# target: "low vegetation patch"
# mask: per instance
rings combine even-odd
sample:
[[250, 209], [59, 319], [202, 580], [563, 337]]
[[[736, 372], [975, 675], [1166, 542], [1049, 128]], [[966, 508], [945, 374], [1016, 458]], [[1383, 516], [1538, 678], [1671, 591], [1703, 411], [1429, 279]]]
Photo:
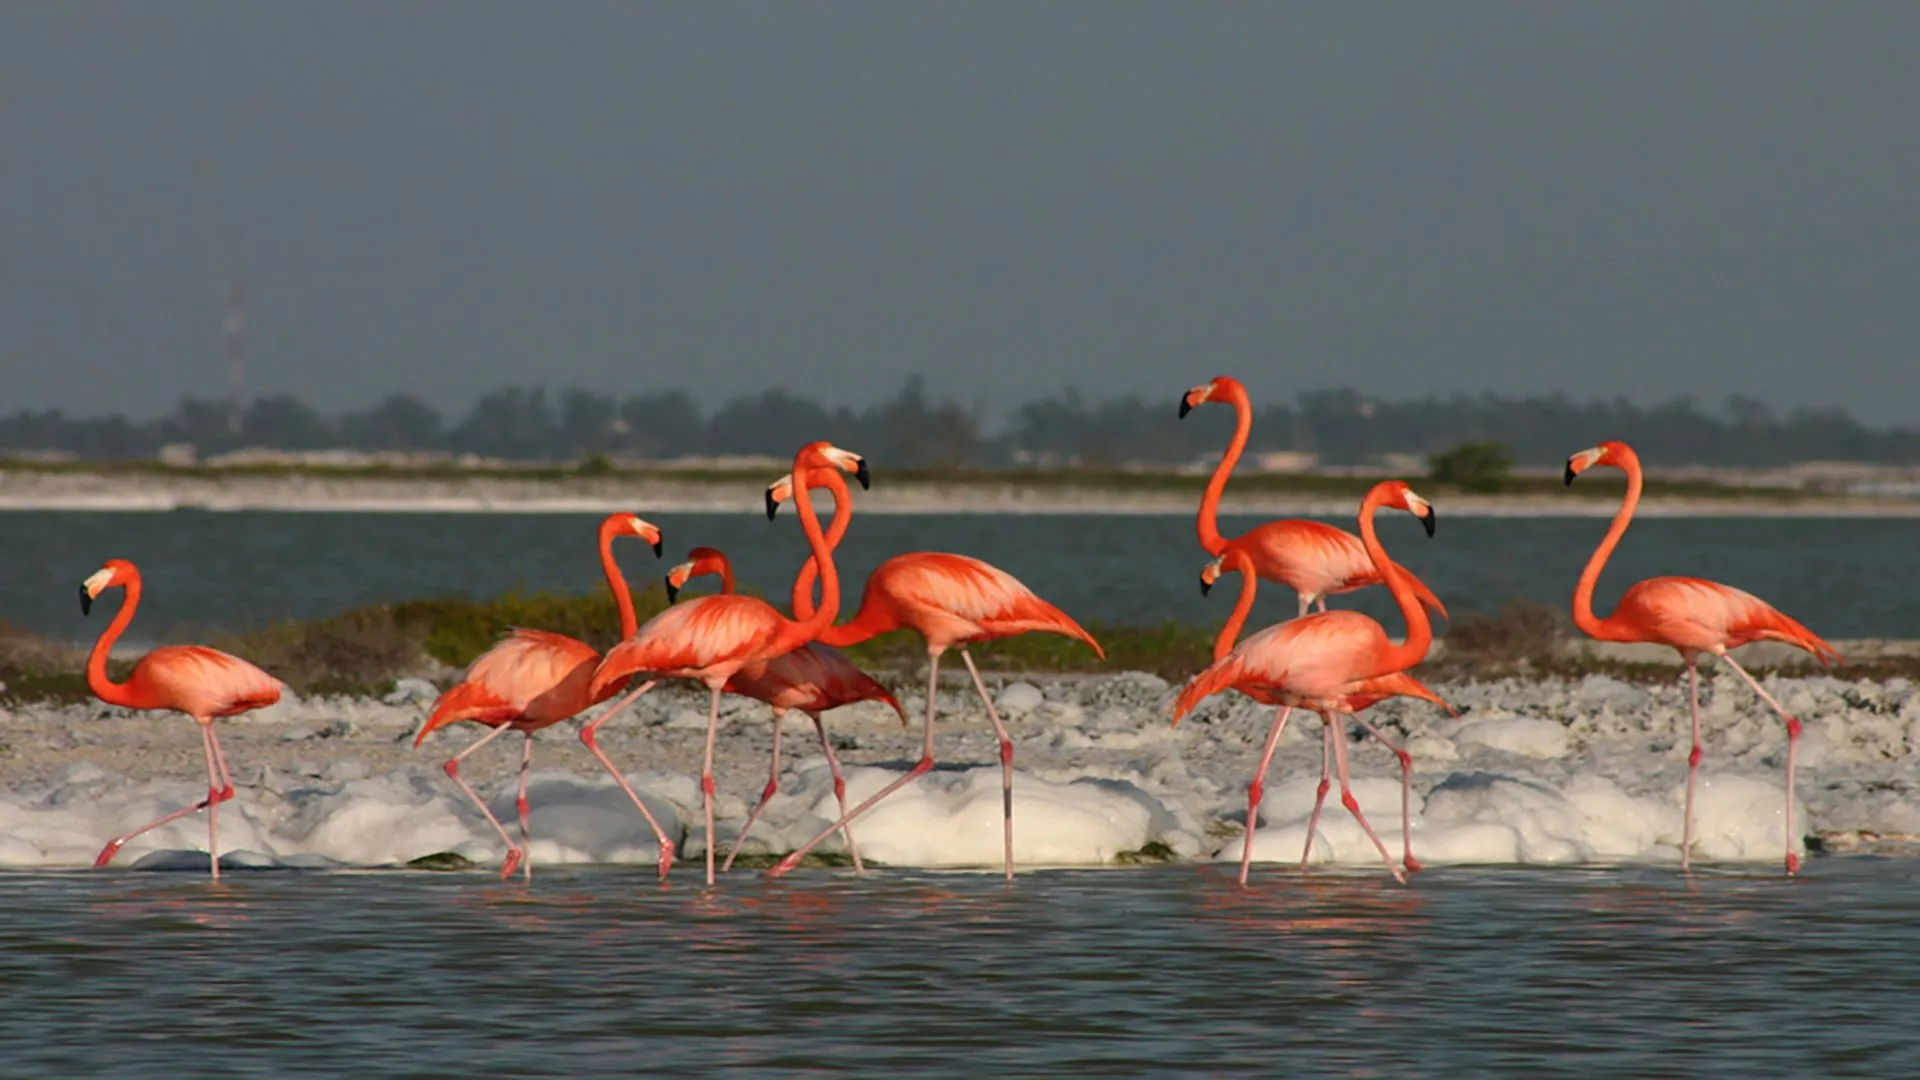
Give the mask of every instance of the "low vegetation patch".
[[[330, 694], [383, 695], [403, 676], [427, 677], [443, 684], [516, 626], [569, 634], [604, 652], [618, 640], [615, 604], [604, 592], [588, 594], [514, 593], [486, 601], [446, 596], [359, 607], [322, 619], [277, 622], [239, 633], [191, 635], [260, 665], [303, 695]], [[1525, 601], [1510, 601], [1495, 613], [1464, 613], [1445, 636], [1441, 657], [1415, 670], [1422, 679], [1440, 681], [1517, 676], [1577, 678], [1596, 673], [1636, 682], [1667, 682], [1677, 677], [1677, 666], [1603, 659], [1571, 648], [1578, 638], [1564, 609]], [[995, 673], [1094, 674], [1145, 670], [1179, 684], [1208, 665], [1218, 627], [1170, 622], [1146, 627], [1094, 622], [1086, 625], [1108, 654], [1104, 663], [1084, 643], [1060, 635], [1034, 633], [973, 646], [972, 653], [983, 670]], [[85, 700], [83, 651], [0, 622], [0, 702]], [[897, 630], [843, 651], [901, 694], [921, 694], [927, 653], [920, 637]], [[1920, 657], [1893, 657], [1839, 667], [1834, 674], [1853, 679], [1920, 678]], [[663, 588], [656, 585], [635, 591], [636, 612], [643, 622], [667, 606]], [[131, 664], [117, 660], [109, 669], [114, 679], [124, 678]], [[964, 669], [950, 652], [942, 665], [949, 673]], [[1806, 671], [1805, 665], [1787, 664], [1781, 670]]]

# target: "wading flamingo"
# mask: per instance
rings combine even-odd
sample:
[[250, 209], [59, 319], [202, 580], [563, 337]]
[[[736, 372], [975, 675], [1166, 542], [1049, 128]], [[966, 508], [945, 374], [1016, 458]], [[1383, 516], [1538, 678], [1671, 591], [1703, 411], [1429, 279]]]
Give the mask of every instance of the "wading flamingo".
[[141, 598], [142, 578], [134, 563], [112, 558], [78, 587], [81, 613], [88, 614], [95, 599], [106, 589], [119, 585], [126, 591], [120, 609], [95, 644], [88, 658], [86, 677], [90, 692], [106, 703], [136, 709], [159, 709], [183, 712], [200, 724], [208, 773], [208, 795], [203, 801], [169, 814], [108, 842], [97, 856], [95, 868], [105, 867], [126, 842], [152, 829], [202, 809], [208, 810], [208, 849], [212, 879], [221, 876], [217, 843], [217, 806], [236, 795], [212, 721], [276, 703], [286, 686], [248, 661], [211, 648], [195, 645], [172, 645], [153, 649], [137, 662], [125, 683], [112, 683], [106, 671], [112, 647], [132, 619]]
[[[1218, 508], [1228, 479], [1249, 441], [1252, 422], [1251, 403], [1244, 385], [1231, 376], [1220, 376], [1183, 394], [1179, 409], [1181, 419], [1201, 404], [1216, 401], [1232, 404], [1236, 414], [1236, 431], [1205, 489], [1195, 523], [1200, 544], [1211, 555], [1219, 556], [1232, 549], [1244, 550], [1259, 576], [1288, 586], [1298, 594], [1298, 615], [1305, 615], [1313, 604], [1325, 613], [1327, 595], [1340, 594], [1383, 583], [1383, 576], [1368, 556], [1360, 538], [1333, 525], [1306, 519], [1280, 519], [1263, 523], [1234, 538], [1223, 538], [1217, 523]], [[1418, 598], [1444, 618], [1445, 608], [1427, 586], [1409, 572], [1407, 577]]]
[[714, 792], [713, 766], [720, 697], [727, 682], [742, 671], [758, 677], [768, 662], [811, 641], [830, 624], [839, 607], [839, 586], [830, 551], [806, 492], [814, 469], [846, 467], [865, 473], [865, 459], [825, 442], [814, 442], [797, 451], [793, 466], [803, 528], [812, 553], [822, 567], [823, 595], [821, 607], [810, 616], [791, 620], [761, 599], [733, 594], [709, 595], [668, 607], [607, 653], [593, 677], [590, 689], [597, 694], [639, 671], [652, 677], [582, 728], [581, 739], [599, 755], [593, 741], [598, 727], [663, 678], [696, 678], [709, 688], [711, 701], [702, 772], [703, 803], [706, 831], [706, 882], [711, 886], [715, 876]]
[[[790, 709], [799, 708], [814, 723], [833, 779], [833, 788], [843, 816], [847, 810], [844, 779], [836, 754], [824, 728], [822, 712], [863, 700], [881, 701], [893, 709], [905, 724], [906, 714], [894, 695], [837, 651], [814, 641], [770, 661], [757, 679], [742, 671], [727, 682], [724, 691], [766, 702], [772, 707], [774, 722], [769, 780], [721, 867], [722, 874], [729, 871], [749, 831], [779, 787], [783, 720]], [[723, 594], [734, 592], [734, 575], [728, 558], [716, 549], [701, 546], [689, 552], [690, 560], [671, 569], [665, 581], [670, 601], [694, 576], [719, 575]], [[856, 872], [865, 870], [849, 825], [843, 831]], [[844, 517], [837, 507], [835, 520], [827, 535], [829, 546], [836, 546]]]
[[1842, 658], [1835, 649], [1804, 626], [1751, 594], [1720, 583], [1692, 577], [1655, 577], [1635, 583], [1623, 593], [1612, 615], [1602, 620], [1593, 614], [1592, 595], [1603, 567], [1629, 525], [1643, 489], [1643, 473], [1637, 454], [1624, 442], [1609, 441], [1570, 456], [1565, 469], [1565, 481], [1570, 486], [1577, 475], [1596, 466], [1616, 466], [1627, 474], [1627, 490], [1621, 508], [1578, 579], [1573, 597], [1573, 622], [1590, 637], [1602, 641], [1654, 643], [1676, 649], [1687, 669], [1692, 727], [1681, 852], [1683, 870], [1690, 865], [1696, 775], [1701, 757], [1697, 661], [1702, 652], [1723, 660], [1785, 721], [1789, 742], [1786, 770], [1786, 873], [1797, 873], [1801, 862], [1795, 846], [1793, 803], [1797, 745], [1802, 729], [1801, 721], [1787, 712], [1727, 651], [1758, 640], [1780, 641], [1807, 651], [1825, 666]]
[[[857, 615], [848, 623], [823, 629], [817, 639], [836, 648], [857, 644], [887, 631], [909, 628], [923, 636], [929, 658], [928, 692], [922, 757], [904, 776], [897, 778], [773, 867], [768, 876], [780, 876], [792, 870], [815, 846], [888, 795], [933, 769], [933, 736], [939, 659], [948, 648], [957, 646], [998, 736], [1003, 776], [1004, 863], [1007, 880], [1013, 879], [1013, 744], [967, 648], [968, 644], [1035, 631], [1057, 633], [1084, 641], [1104, 660], [1103, 648], [1083, 627], [1009, 574], [978, 559], [955, 554], [919, 552], [893, 556], [869, 575]], [[797, 613], [810, 605], [814, 565], [809, 561], [796, 582], [793, 597]], [[767, 492], [770, 516], [781, 498], [782, 484], [778, 481]], [[795, 499], [804, 510], [805, 499]]]
[[[1434, 702], [1455, 716], [1457, 712], [1437, 694], [1406, 671], [1357, 682], [1344, 697], [1344, 710], [1396, 756], [1402, 773], [1403, 864], [1409, 872], [1423, 868], [1411, 852], [1410, 796], [1411, 784], [1411, 755], [1358, 713], [1390, 697], [1403, 696]], [[1233, 610], [1216, 639], [1212, 658], [1218, 662], [1230, 653], [1257, 597], [1257, 578], [1244, 551], [1232, 547], [1203, 567], [1200, 577], [1202, 595], [1206, 595], [1231, 562], [1241, 577], [1240, 595]], [[1330, 725], [1323, 725], [1323, 767], [1307, 831], [1307, 839], [1301, 862], [1302, 870], [1306, 870], [1322, 806], [1331, 786], [1333, 740], [1344, 734]], [[1235, 688], [1255, 701], [1280, 708], [1275, 722], [1283, 727], [1291, 708], [1279, 694], [1259, 685], [1243, 685]]]
[[[614, 686], [598, 698], [589, 694], [589, 684], [601, 657], [597, 649], [565, 635], [534, 629], [515, 628], [471, 665], [462, 681], [441, 694], [414, 742], [416, 749], [436, 729], [461, 721], [474, 721], [494, 729], [444, 763], [446, 774], [473, 800], [508, 848], [500, 875], [503, 880], [524, 864], [525, 880], [531, 881], [529, 809], [527, 791], [534, 732], [574, 716], [620, 689]], [[483, 800], [458, 772], [461, 761], [509, 729], [525, 733], [517, 801], [521, 840], [517, 846]], [[619, 512], [604, 518], [598, 529], [598, 549], [603, 573], [617, 605], [622, 639], [633, 634], [637, 624], [630, 591], [612, 552], [612, 542], [618, 536], [637, 536], [652, 546], [657, 559], [663, 551], [660, 529], [636, 516]], [[659, 868], [664, 878], [674, 859], [674, 844], [642, 803], [639, 808], [653, 829], [660, 845]]]
[[[1325, 722], [1345, 806], [1360, 825], [1397, 881], [1406, 880], [1363, 815], [1350, 787], [1344, 727], [1336, 727], [1335, 714], [1350, 715], [1349, 694], [1378, 694], [1379, 686], [1368, 681], [1402, 672], [1423, 661], [1432, 642], [1431, 627], [1425, 611], [1404, 570], [1389, 560], [1375, 532], [1374, 515], [1381, 506], [1405, 510], [1419, 518], [1431, 537], [1435, 520], [1433, 508], [1400, 481], [1384, 481], [1369, 491], [1362, 504], [1358, 522], [1365, 549], [1386, 572], [1387, 585], [1409, 629], [1404, 643], [1394, 646], [1378, 621], [1351, 610], [1318, 613], [1271, 626], [1250, 636], [1187, 683], [1176, 700], [1173, 716], [1175, 725], [1203, 699], [1228, 688], [1255, 687], [1279, 703], [1314, 710]], [[1246, 835], [1239, 879], [1245, 884], [1264, 779], [1288, 715], [1277, 714], [1249, 791]]]

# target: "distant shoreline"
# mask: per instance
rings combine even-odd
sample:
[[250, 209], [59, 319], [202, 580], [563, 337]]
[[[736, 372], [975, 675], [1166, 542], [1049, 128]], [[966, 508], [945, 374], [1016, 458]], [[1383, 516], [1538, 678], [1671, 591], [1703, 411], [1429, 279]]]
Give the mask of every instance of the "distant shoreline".
[[[0, 471], [0, 511], [164, 512], [525, 513], [692, 512], [736, 513], [761, 511], [765, 477], [579, 476], [345, 477], [301, 473], [212, 475]], [[1029, 484], [998, 479], [961, 481], [882, 477], [857, 499], [862, 514], [1186, 515], [1197, 506], [1198, 490], [1075, 482], [1053, 478]], [[1641, 503], [1641, 517], [1920, 517], [1920, 499], [1756, 493], [1658, 495], [1657, 489]], [[1592, 491], [1473, 494], [1440, 489], [1427, 492], [1445, 516], [1604, 517], [1617, 510], [1617, 492], [1602, 488]], [[1227, 514], [1342, 518], [1353, 514], [1357, 495], [1344, 492], [1276, 492], [1245, 484], [1239, 492], [1230, 486], [1223, 510]]]

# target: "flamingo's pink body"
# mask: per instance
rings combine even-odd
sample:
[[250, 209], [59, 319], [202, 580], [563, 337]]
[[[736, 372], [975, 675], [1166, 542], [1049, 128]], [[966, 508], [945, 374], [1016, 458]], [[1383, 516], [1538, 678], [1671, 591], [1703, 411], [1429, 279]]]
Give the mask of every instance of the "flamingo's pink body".
[[126, 594], [118, 612], [92, 648], [85, 673], [90, 691], [103, 702], [128, 708], [173, 710], [187, 714], [200, 724], [208, 773], [208, 796], [201, 802], [167, 815], [108, 842], [96, 858], [95, 868], [104, 867], [125, 843], [142, 833], [202, 809], [208, 810], [208, 847], [211, 877], [218, 880], [217, 806], [234, 797], [234, 790], [212, 721], [276, 703], [286, 686], [246, 660], [204, 646], [182, 645], [158, 647], [139, 659], [125, 683], [112, 683], [106, 665], [113, 646], [133, 617], [141, 598], [142, 580], [137, 568], [128, 560], [112, 559], [79, 587], [83, 614], [105, 588], [123, 586]]
[[1703, 652], [1725, 661], [1785, 722], [1789, 736], [1786, 784], [1786, 872], [1797, 873], [1800, 863], [1795, 846], [1793, 805], [1797, 747], [1803, 723], [1790, 715], [1727, 651], [1760, 640], [1778, 641], [1803, 649], [1827, 665], [1840, 659], [1840, 653], [1806, 627], [1749, 593], [1720, 583], [1693, 577], [1656, 577], [1637, 582], [1624, 592], [1613, 614], [1601, 620], [1593, 613], [1592, 596], [1602, 569], [1627, 528], [1643, 490], [1644, 477], [1638, 455], [1624, 442], [1611, 441], [1570, 456], [1564, 477], [1568, 484], [1589, 468], [1604, 465], [1622, 468], [1628, 479], [1627, 494], [1610, 527], [1579, 578], [1573, 598], [1573, 620], [1580, 629], [1597, 640], [1662, 644], [1678, 651], [1688, 671], [1692, 734], [1681, 849], [1683, 869], [1690, 865], [1695, 785], [1702, 753], [1698, 704], [1698, 659]]
[[[899, 555], [885, 561], [869, 575], [857, 615], [847, 623], [822, 630], [817, 640], [833, 646], [849, 646], [898, 628], [912, 629], [924, 638], [929, 659], [928, 691], [922, 756], [907, 774], [890, 783], [775, 866], [769, 873], [774, 877], [792, 870], [816, 844], [887, 796], [933, 768], [933, 732], [939, 660], [947, 648], [958, 647], [1000, 741], [1003, 782], [1004, 868], [1009, 881], [1013, 875], [1012, 777], [1013, 743], [967, 649], [967, 644], [1034, 631], [1057, 633], [1084, 641], [1103, 659], [1105, 654], [1096, 640], [1072, 618], [1041, 598], [1008, 573], [972, 557], [946, 553], [918, 552]], [[810, 601], [813, 567], [810, 561], [796, 582], [793, 597], [797, 612]]]
[[[523, 864], [527, 880], [531, 879], [531, 862], [525, 849], [531, 835], [526, 784], [531, 764], [534, 732], [574, 716], [619, 690], [615, 685], [596, 697], [590, 684], [601, 657], [597, 649], [568, 636], [536, 629], [516, 628], [473, 662], [463, 680], [442, 694], [416, 737], [416, 748], [436, 729], [465, 720], [495, 729], [444, 763], [448, 776], [473, 800], [508, 848], [501, 873], [503, 879]], [[480, 796], [458, 772], [462, 760], [508, 729], [525, 733], [517, 803], [522, 840], [517, 846]], [[633, 515], [621, 513], [607, 516], [599, 526], [598, 547], [603, 573], [617, 605], [622, 636], [630, 635], [637, 626], [630, 590], [613, 556], [612, 541], [622, 535], [637, 536], [653, 546], [657, 558], [662, 545], [659, 528]], [[664, 877], [674, 858], [674, 844], [642, 804], [660, 846], [659, 866]]]
[[[1411, 872], [1422, 868], [1411, 852], [1411, 755], [1388, 737], [1358, 713], [1390, 697], [1403, 696], [1429, 701], [1456, 713], [1440, 696], [1407, 672], [1397, 672], [1350, 684], [1342, 700], [1343, 709], [1397, 757], [1402, 774], [1403, 865]], [[1258, 578], [1244, 562], [1247, 558], [1242, 551], [1231, 549], [1204, 567], [1201, 576], [1203, 594], [1230, 564], [1240, 562], [1241, 589], [1236, 605], [1216, 639], [1213, 654], [1217, 662], [1231, 652], [1256, 599]], [[1333, 740], [1340, 736], [1333, 725], [1323, 725], [1323, 768], [1307, 830], [1306, 846], [1302, 858], [1302, 870], [1307, 867], [1322, 805], [1330, 789], [1333, 760]], [[1238, 691], [1256, 701], [1282, 709], [1275, 721], [1283, 725], [1291, 708], [1279, 692], [1260, 684], [1236, 686]]]
[[[1224, 537], [1218, 529], [1217, 516], [1226, 483], [1249, 441], [1252, 419], [1250, 400], [1242, 383], [1229, 376], [1220, 376], [1208, 383], [1192, 388], [1182, 397], [1180, 416], [1209, 400], [1232, 404], [1237, 420], [1234, 436], [1205, 489], [1196, 520], [1197, 536], [1203, 548], [1214, 557], [1235, 550], [1245, 553], [1258, 576], [1288, 586], [1298, 594], [1298, 611], [1302, 616], [1314, 605], [1326, 612], [1325, 597], [1384, 583], [1384, 579], [1359, 537], [1335, 526], [1307, 519], [1283, 519], [1266, 522], [1232, 539]], [[1408, 583], [1421, 600], [1444, 618], [1445, 608], [1427, 586], [1407, 571]]]
[[[1431, 628], [1424, 609], [1405, 572], [1388, 560], [1375, 532], [1373, 518], [1381, 505], [1404, 509], [1419, 516], [1431, 531], [1433, 510], [1398, 480], [1375, 485], [1363, 502], [1358, 521], [1366, 548], [1385, 569], [1388, 585], [1408, 626], [1407, 641], [1395, 646], [1377, 621], [1356, 612], [1336, 611], [1305, 616], [1261, 630], [1245, 639], [1192, 679], [1179, 693], [1174, 710], [1175, 723], [1206, 697], [1229, 688], [1253, 691], [1257, 701], [1312, 710], [1321, 715], [1342, 791], [1342, 802], [1374, 843], [1395, 878], [1405, 880], [1364, 817], [1350, 789], [1345, 740], [1336, 734], [1334, 714], [1350, 714], [1354, 699], [1376, 698], [1385, 687], [1378, 680], [1402, 673], [1423, 659], [1431, 643]], [[1240, 878], [1245, 882], [1251, 857], [1252, 838], [1267, 771], [1289, 712], [1282, 710], [1275, 717], [1256, 775], [1249, 787], [1247, 831]], [[1409, 809], [1403, 801], [1403, 823]]]
[[[823, 597], [819, 609], [810, 616], [790, 620], [759, 598], [726, 594], [707, 596], [669, 607], [609, 651], [592, 678], [591, 691], [598, 693], [641, 671], [653, 677], [583, 728], [581, 738], [591, 746], [597, 728], [663, 677], [698, 679], [710, 689], [711, 701], [702, 776], [706, 840], [706, 882], [712, 884], [715, 874], [713, 762], [720, 696], [727, 683], [743, 671], [750, 679], [762, 676], [768, 662], [813, 640], [832, 620], [839, 606], [839, 583], [821, 527], [806, 493], [814, 472], [859, 461], [859, 457], [820, 441], [802, 448], [795, 456], [793, 469], [803, 528], [813, 554], [821, 568]], [[836, 499], [848, 498], [836, 473], [832, 477]]]
[[[782, 722], [788, 710], [799, 709], [814, 723], [833, 779], [834, 791], [843, 816], [846, 812], [844, 776], [820, 714], [845, 705], [868, 700], [884, 702], [906, 721], [905, 711], [892, 693], [837, 651], [816, 641], [770, 661], [757, 677], [744, 671], [729, 679], [724, 691], [766, 702], [772, 707], [774, 722], [772, 757], [769, 779], [720, 870], [729, 870], [747, 834], [779, 787]], [[723, 593], [732, 593], [735, 583], [730, 561], [718, 550], [704, 547], [691, 550], [690, 561], [674, 568], [667, 578], [670, 592], [678, 591], [694, 576], [719, 575]], [[845, 530], [843, 502], [827, 535], [832, 547]], [[864, 868], [849, 826], [844, 831], [856, 872]]]

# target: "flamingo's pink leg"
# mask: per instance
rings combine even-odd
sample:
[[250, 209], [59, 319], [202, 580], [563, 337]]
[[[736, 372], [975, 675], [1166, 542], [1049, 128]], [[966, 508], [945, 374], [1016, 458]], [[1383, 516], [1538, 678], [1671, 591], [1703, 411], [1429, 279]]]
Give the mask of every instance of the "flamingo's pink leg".
[[772, 758], [769, 779], [758, 802], [754, 807], [733, 844], [721, 868], [722, 874], [729, 871], [750, 829], [760, 816], [770, 799], [777, 793], [780, 770], [782, 730], [786, 709], [774, 708]]
[[931, 770], [934, 764], [933, 739], [939, 652], [930, 650], [927, 707], [925, 721], [923, 755], [908, 773], [885, 786], [781, 861], [768, 871], [769, 878], [781, 876], [793, 870], [814, 847], [864, 813], [885, 797]]
[[1354, 719], [1397, 757], [1402, 773], [1403, 864], [1408, 871], [1416, 873], [1424, 867], [1411, 853], [1411, 817], [1410, 802], [1411, 780], [1411, 756], [1406, 750], [1385, 737], [1380, 730], [1358, 714], [1354, 714]]
[[1686, 659], [1689, 688], [1691, 723], [1691, 748], [1688, 758], [1688, 772], [1683, 815], [1683, 839], [1681, 847], [1681, 863], [1683, 871], [1689, 868], [1693, 834], [1695, 791], [1698, 767], [1702, 757], [1699, 708], [1697, 658], [1690, 653]]
[[[520, 828], [524, 881], [531, 883], [530, 833], [530, 808], [527, 791], [528, 779], [533, 753], [533, 735], [531, 731], [526, 731], [516, 804]], [[504, 878], [509, 870], [502, 870]]]
[[615, 715], [635, 699], [656, 685], [657, 680], [648, 680], [594, 719], [583, 726], [580, 732], [581, 742], [605, 768], [629, 797], [656, 835], [659, 846], [659, 870], [662, 881], [665, 881], [674, 859], [675, 847], [658, 822], [618, 769], [598, 746], [597, 733], [599, 726]]
[[492, 813], [484, 801], [459, 773], [459, 765], [467, 757], [510, 729], [505, 724], [492, 729], [446, 762], [443, 768], [446, 773], [469, 797], [496, 831], [502, 840], [507, 852], [500, 875], [502, 879], [510, 877], [524, 856], [523, 850], [513, 842], [503, 825]]
[[1248, 879], [1254, 836], [1264, 789], [1264, 779], [1276, 750], [1278, 741], [1290, 716], [1291, 708], [1284, 705], [1277, 710], [1256, 772], [1249, 786], [1244, 844], [1238, 882], [1244, 887]]
[[1802, 722], [1791, 714], [1730, 656], [1721, 652], [1720, 657], [1750, 685], [1759, 697], [1774, 709], [1786, 723], [1789, 739], [1786, 784], [1786, 800], [1784, 821], [1787, 847], [1785, 860], [1786, 874], [1797, 874], [1800, 868], [1800, 857], [1795, 848], [1794, 799], [1797, 747], [1803, 728]]
[[959, 649], [999, 739], [1003, 778], [1003, 803], [1005, 872], [1008, 882], [1013, 880], [1013, 763], [1014, 748], [1009, 732], [1000, 718], [968, 649], [963, 645]]
[[1306, 840], [1301, 863], [1302, 872], [1308, 870], [1311, 852], [1324, 802], [1332, 784], [1333, 742], [1335, 736], [1332, 725], [1323, 723], [1323, 768], [1316, 792], [1315, 800], [1306, 831]]
[[[1400, 866], [1394, 862], [1376, 833], [1367, 821], [1350, 789], [1350, 778], [1344, 726], [1343, 722], [1337, 729], [1338, 735], [1333, 740], [1333, 748], [1343, 804], [1359, 824], [1382, 858], [1396, 881], [1405, 884], [1405, 876]], [[1323, 718], [1332, 730], [1335, 723], [1334, 714], [1322, 713]], [[1340, 714], [1343, 720], [1346, 714]]]
[[[824, 726], [820, 713], [810, 711], [809, 715], [815, 726], [832, 776], [836, 799], [844, 819], [847, 812], [845, 792], [846, 786], [838, 760]], [[843, 821], [842, 829], [856, 874], [864, 873], [864, 865], [851, 830], [850, 822]]]
[[[105, 867], [127, 842], [148, 831], [203, 809], [210, 809], [220, 802], [233, 797], [231, 785], [222, 783], [217, 772], [217, 744], [210, 741], [210, 725], [202, 722], [203, 744], [208, 757], [209, 773], [209, 790], [206, 798], [189, 806], [161, 817], [130, 832], [109, 841], [100, 852], [94, 865], [96, 869]], [[218, 878], [217, 856], [212, 854], [214, 838], [210, 827], [210, 857], [212, 861], [212, 877]]]

